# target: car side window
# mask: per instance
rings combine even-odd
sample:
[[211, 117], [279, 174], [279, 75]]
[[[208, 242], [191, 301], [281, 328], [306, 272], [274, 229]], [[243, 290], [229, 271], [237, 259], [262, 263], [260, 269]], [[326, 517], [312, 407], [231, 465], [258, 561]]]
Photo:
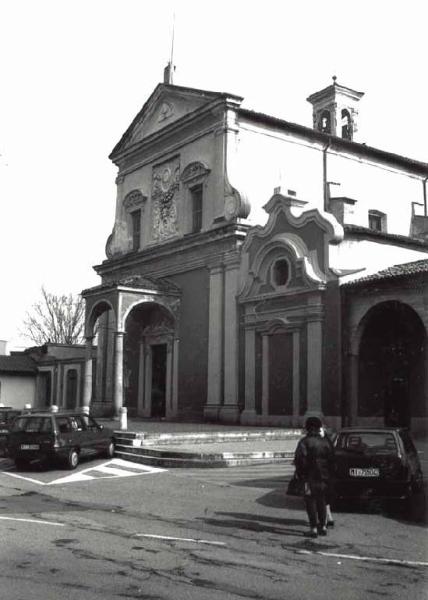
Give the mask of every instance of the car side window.
[[58, 428], [60, 433], [67, 433], [72, 431], [72, 426], [69, 418], [65, 417], [59, 417], [57, 418], [57, 422]]
[[92, 431], [98, 431], [99, 428], [96, 422], [90, 417], [89, 418], [88, 416], [89, 426]]
[[96, 431], [98, 428], [95, 422], [92, 418], [87, 415], [84, 415], [82, 418], [85, 424], [86, 429], [90, 431]]
[[73, 424], [74, 422], [74, 429], [77, 431], [82, 431], [86, 429], [86, 425], [84, 421], [81, 416], [74, 416], [72, 419]]
[[405, 432], [400, 431], [399, 434], [401, 439], [403, 443], [404, 448], [407, 454], [408, 453], [416, 453], [416, 449], [410, 436]]

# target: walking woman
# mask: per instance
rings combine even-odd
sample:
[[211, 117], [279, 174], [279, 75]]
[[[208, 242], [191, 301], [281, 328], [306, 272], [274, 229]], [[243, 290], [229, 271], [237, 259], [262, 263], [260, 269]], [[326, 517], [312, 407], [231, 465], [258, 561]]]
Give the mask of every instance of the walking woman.
[[307, 433], [305, 437], [299, 441], [295, 454], [295, 463], [297, 476], [305, 482], [304, 500], [310, 527], [309, 535], [314, 538], [320, 535], [327, 535], [326, 497], [330, 488], [330, 483], [333, 467], [333, 449], [331, 443], [320, 435], [322, 424], [320, 419], [316, 417], [310, 417], [306, 420], [305, 427]]

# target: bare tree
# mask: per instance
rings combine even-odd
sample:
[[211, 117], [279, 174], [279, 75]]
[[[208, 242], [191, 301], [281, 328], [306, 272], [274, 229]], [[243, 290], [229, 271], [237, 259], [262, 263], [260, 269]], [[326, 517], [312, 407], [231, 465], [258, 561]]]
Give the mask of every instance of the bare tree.
[[47, 292], [43, 286], [41, 289], [41, 299], [34, 304], [31, 311], [26, 313], [26, 316], [23, 322], [24, 329], [22, 333], [26, 337], [30, 339], [37, 345], [42, 345], [48, 342], [54, 343], [75, 344], [83, 341], [84, 319], [85, 308], [83, 299], [80, 295], [74, 296], [73, 294], [65, 295], [57, 295]]

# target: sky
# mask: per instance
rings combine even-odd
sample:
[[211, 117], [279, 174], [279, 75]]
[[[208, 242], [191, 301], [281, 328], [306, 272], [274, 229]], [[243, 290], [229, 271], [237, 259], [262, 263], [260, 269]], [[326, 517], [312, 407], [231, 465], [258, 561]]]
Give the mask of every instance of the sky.
[[100, 282], [92, 267], [105, 259], [105, 244], [113, 226], [116, 193], [115, 184], [116, 169], [107, 156], [163, 76], [163, 70], [170, 57], [173, 18], [175, 22], [174, 48], [175, 84], [244, 96], [243, 106], [312, 127], [311, 107], [305, 98], [330, 84], [333, 74], [339, 83], [366, 93], [360, 104], [360, 140], [379, 148], [428, 162], [428, 120], [426, 116], [428, 89], [426, 39], [428, 4], [425, 0], [353, 2], [346, 0], [262, 0], [216, 0], [212, 2], [187, 0], [0, 0], [0, 265], [1, 283], [0, 306], [0, 340], [8, 340], [8, 351], [32, 345], [22, 334], [25, 314], [40, 297], [41, 286], [55, 294], [76, 293]]

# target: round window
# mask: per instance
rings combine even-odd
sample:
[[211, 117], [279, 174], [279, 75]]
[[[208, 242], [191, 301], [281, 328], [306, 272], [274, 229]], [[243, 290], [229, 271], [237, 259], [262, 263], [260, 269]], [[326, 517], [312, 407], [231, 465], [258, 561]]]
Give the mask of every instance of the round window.
[[285, 286], [289, 279], [289, 265], [287, 259], [279, 259], [274, 263], [273, 270], [273, 281], [276, 286]]

